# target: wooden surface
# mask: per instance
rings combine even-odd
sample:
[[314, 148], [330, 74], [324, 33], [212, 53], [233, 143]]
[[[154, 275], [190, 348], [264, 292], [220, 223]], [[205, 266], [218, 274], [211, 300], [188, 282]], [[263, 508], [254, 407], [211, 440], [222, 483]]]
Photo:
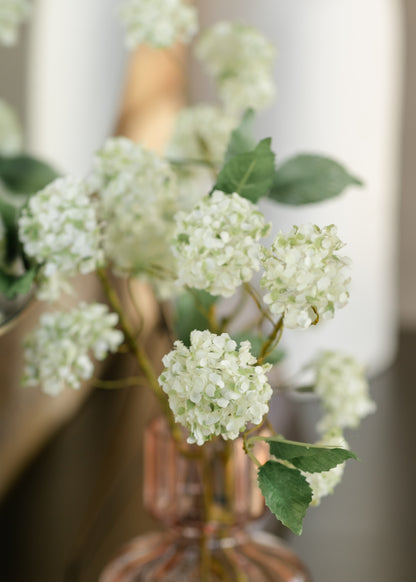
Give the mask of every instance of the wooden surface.
[[[92, 394], [72, 422], [60, 431], [28, 469], [0, 507], [0, 581], [8, 582], [95, 582], [101, 568], [123, 542], [153, 526], [141, 507], [141, 438], [143, 426], [152, 413], [148, 405], [144, 406], [140, 390], [98, 391]], [[289, 536], [289, 542], [309, 566], [315, 582], [411, 582], [415, 580], [414, 563], [416, 502], [414, 492], [415, 465], [414, 461], [416, 393], [414, 357], [416, 350], [416, 333], [401, 335], [400, 350], [396, 364], [372, 383], [372, 393], [378, 404], [378, 412], [364, 422], [359, 432], [347, 434], [349, 442], [362, 461], [349, 463], [342, 483], [334, 496], [323, 501], [319, 508], [309, 510], [302, 537]], [[316, 403], [306, 402], [296, 406], [297, 414], [298, 438], [309, 438], [317, 415]]]

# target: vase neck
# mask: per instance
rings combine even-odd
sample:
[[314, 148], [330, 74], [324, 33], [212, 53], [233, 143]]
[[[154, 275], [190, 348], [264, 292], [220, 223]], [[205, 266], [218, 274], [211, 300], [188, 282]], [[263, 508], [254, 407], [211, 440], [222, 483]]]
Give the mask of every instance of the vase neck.
[[256, 468], [243, 451], [241, 438], [234, 441], [225, 441], [217, 439], [200, 447], [196, 445], [185, 445], [181, 453], [173, 439], [164, 417], [154, 420], [147, 429], [145, 451], [145, 505], [152, 515], [167, 525], [180, 528], [186, 536], [194, 537], [203, 535], [221, 539], [234, 536], [233, 528], [261, 516], [264, 510], [264, 502], [256, 482]]

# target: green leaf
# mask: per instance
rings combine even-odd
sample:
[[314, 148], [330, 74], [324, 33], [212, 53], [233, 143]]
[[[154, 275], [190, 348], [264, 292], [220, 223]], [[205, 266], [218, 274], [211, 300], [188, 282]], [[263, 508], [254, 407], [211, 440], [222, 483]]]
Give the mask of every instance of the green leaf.
[[218, 298], [204, 291], [194, 290], [192, 292], [188, 291], [179, 296], [175, 302], [175, 308], [173, 325], [177, 338], [181, 340], [188, 348], [190, 344], [190, 334], [194, 329], [199, 330], [209, 329], [208, 312], [211, 306], [215, 304]]
[[[250, 341], [252, 347], [251, 352], [258, 359], [264, 342], [264, 338], [258, 335], [249, 333], [239, 333], [237, 334], [232, 334], [232, 338], [239, 344], [243, 341], [247, 340]], [[276, 347], [267, 357], [264, 361], [273, 365], [281, 362], [284, 358], [285, 354], [283, 350]]]
[[0, 178], [11, 192], [18, 194], [32, 194], [42, 189], [53, 180], [58, 177], [58, 173], [51, 167], [45, 163], [32, 157], [25, 155], [13, 156], [15, 157], [0, 156]]
[[277, 168], [269, 197], [278, 202], [291, 205], [298, 205], [316, 203], [336, 196], [342, 193], [350, 185], [360, 186], [364, 185], [362, 181], [348, 172], [341, 164], [329, 158], [310, 154], [301, 154], [290, 159]]
[[253, 130], [255, 115], [254, 109], [248, 109], [243, 116], [239, 126], [232, 132], [228, 146], [225, 158], [227, 162], [232, 158], [240, 154], [252, 151], [256, 147], [256, 142], [253, 134]]
[[17, 224], [19, 208], [10, 203], [2, 197], [1, 188], [0, 190], [0, 216], [4, 226], [5, 232], [6, 247], [4, 261], [5, 259], [6, 264], [10, 264], [15, 260], [19, 253], [20, 244], [18, 237], [18, 224]]
[[288, 461], [300, 470], [311, 473], [327, 471], [348, 459], [357, 459], [354, 453], [346, 449], [333, 447], [325, 447], [288, 441], [281, 437], [272, 437], [265, 439], [269, 444], [271, 454], [278, 459]]
[[0, 270], [0, 293], [10, 299], [14, 299], [18, 295], [24, 295], [30, 292], [36, 272], [35, 268], [26, 271], [22, 276], [16, 276], [5, 273], [3, 270]]
[[236, 192], [241, 196], [255, 203], [263, 196], [267, 194], [273, 182], [274, 174], [274, 154], [271, 150], [271, 137], [261, 141], [252, 151], [240, 154], [230, 159], [223, 167], [219, 173], [217, 180], [213, 190], [217, 189], [230, 194]]
[[299, 536], [302, 532], [302, 523], [308, 507], [312, 499], [312, 490], [305, 477], [296, 469], [290, 468], [276, 461], [268, 461], [258, 469], [258, 483], [268, 507], [282, 523]]

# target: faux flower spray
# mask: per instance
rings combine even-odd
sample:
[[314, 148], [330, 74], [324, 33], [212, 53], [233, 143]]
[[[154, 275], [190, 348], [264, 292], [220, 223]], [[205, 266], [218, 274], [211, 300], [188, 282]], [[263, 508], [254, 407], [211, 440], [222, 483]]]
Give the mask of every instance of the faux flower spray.
[[[82, 180], [58, 176], [49, 166], [19, 152], [20, 139], [14, 117], [7, 106], [0, 107], [0, 292], [11, 300], [18, 295], [33, 294], [52, 307], [25, 341], [24, 384], [38, 385], [50, 395], [78, 388], [84, 380], [94, 381], [94, 359], [102, 360], [109, 352], [130, 351], [137, 362], [140, 390], [145, 382], [156, 395], [179, 443], [185, 430], [186, 440], [197, 448], [214, 438], [232, 440], [242, 435], [244, 450], [258, 467], [258, 483], [269, 507], [283, 523], [299, 534], [307, 507], [331, 492], [340, 479], [347, 459], [353, 458], [341, 433], [345, 427], [356, 427], [361, 419], [374, 410], [363, 368], [349, 356], [326, 351], [309, 364], [315, 378], [307, 388], [321, 398], [323, 414], [317, 428], [321, 436], [316, 444], [290, 442], [272, 428], [267, 416], [273, 392], [279, 393], [279, 386], [271, 386], [269, 371], [283, 358], [279, 343], [284, 332], [295, 328], [308, 329], [334, 317], [348, 303], [350, 279], [348, 252], [333, 225], [297, 225], [267, 241], [270, 226], [257, 205], [266, 196], [280, 204], [311, 204], [340, 194], [348, 186], [360, 186], [360, 181], [333, 159], [311, 154], [301, 154], [283, 162], [277, 161], [269, 137], [257, 143], [252, 135], [256, 111], [268, 106], [276, 93], [272, 77], [276, 48], [258, 31], [244, 23], [220, 22], [196, 37], [195, 52], [218, 89], [218, 104], [202, 103], [181, 110], [164, 158], [123, 137], [107, 139], [91, 162], [91, 173]], [[126, 29], [129, 48], [145, 42], [163, 51], [175, 41], [187, 42], [197, 34], [197, 10], [181, 0], [123, 0], [119, 12]], [[164, 369], [159, 378], [143, 345], [140, 332], [129, 319], [113, 279], [129, 284], [134, 279], [146, 280], [169, 309], [176, 336], [172, 351], [163, 357]], [[72, 277], [96, 272], [107, 296], [107, 305], [82, 303], [68, 312], [54, 308], [62, 293], [73, 293]], [[8, 44], [16, 37], [18, 23], [26, 14], [27, 2], [1, 2], [0, 15], [0, 40]], [[245, 302], [251, 303], [255, 318], [235, 331], [235, 323]], [[261, 464], [254, 454], [257, 441], [268, 442], [270, 458]], [[140, 296], [133, 299], [135, 310], [140, 312]], [[262, 426], [268, 426], [268, 437], [258, 433]], [[225, 305], [223, 298], [236, 298]]]

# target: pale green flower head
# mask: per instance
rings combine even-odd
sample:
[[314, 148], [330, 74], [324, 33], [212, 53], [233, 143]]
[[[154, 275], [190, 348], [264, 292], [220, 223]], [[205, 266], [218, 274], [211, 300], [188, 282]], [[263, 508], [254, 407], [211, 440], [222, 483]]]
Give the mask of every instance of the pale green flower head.
[[271, 312], [278, 315], [284, 315], [284, 323], [286, 328], [306, 328], [320, 320], [332, 319], [336, 309], [344, 307], [349, 300], [350, 270], [350, 259], [336, 254], [344, 245], [337, 235], [337, 228], [333, 225], [320, 228], [315, 225], [307, 224], [293, 227], [289, 233], [277, 235], [270, 249], [262, 248], [261, 259], [264, 271], [260, 284], [267, 292], [263, 299], [270, 307]]
[[206, 104], [201, 104], [187, 107], [179, 112], [175, 123], [174, 130], [167, 147], [167, 156], [173, 160], [204, 160], [208, 165], [199, 164], [181, 165], [172, 165], [178, 178], [178, 188], [179, 192], [178, 205], [180, 210], [190, 210], [212, 189], [214, 177], [213, 168], [219, 169], [224, 159], [231, 134], [237, 123], [236, 117], [228, 113], [221, 108]]
[[227, 333], [217, 335], [210, 332], [193, 330], [189, 349], [180, 341], [175, 341], [175, 348], [163, 358], [165, 369], [159, 378], [159, 383], [168, 396], [170, 406], [177, 422], [189, 430], [188, 442], [200, 445], [214, 436], [221, 436], [227, 440], [236, 439], [249, 423], [259, 424], [264, 414], [268, 413], [268, 404], [273, 392], [267, 380], [266, 373], [270, 368], [270, 364], [256, 365], [256, 359], [250, 352], [250, 341], [242, 342], [238, 351], [236, 342], [231, 339]]
[[[303, 473], [312, 489], [313, 496], [311, 503], [312, 506], [316, 506], [320, 505], [322, 498], [334, 493], [335, 486], [341, 482], [345, 467], [345, 462], [343, 462], [328, 471], [312, 473], [303, 472]], [[340, 430], [335, 429], [325, 434], [315, 445], [323, 447], [334, 447], [348, 449], [348, 445], [343, 436]]]
[[259, 110], [269, 105], [275, 96], [275, 89], [272, 77], [272, 69], [276, 52], [274, 44], [268, 40], [256, 29], [248, 25], [239, 23], [222, 21], [203, 32], [196, 46], [196, 55], [204, 63], [214, 79], [221, 99], [228, 110], [236, 112], [249, 108]]
[[318, 356], [311, 366], [315, 374], [314, 391], [321, 399], [325, 413], [318, 425], [318, 430], [326, 432], [335, 428], [356, 428], [362, 419], [375, 411], [376, 407], [369, 394], [369, 386], [363, 365], [353, 357], [340, 352], [326, 351]]
[[103, 243], [106, 256], [112, 262], [114, 270], [118, 273], [143, 277], [150, 281], [162, 295], [168, 295], [173, 286], [171, 282], [175, 277], [174, 261], [170, 248], [170, 242], [175, 227], [174, 216], [177, 210], [177, 184], [176, 177], [167, 162], [154, 153], [126, 138], [109, 138], [95, 156], [89, 182], [91, 189], [96, 190], [99, 219], [103, 224]]
[[0, 99], [0, 155], [6, 155], [6, 156], [18, 154], [22, 148], [22, 133], [20, 123], [16, 113], [12, 107], [2, 99]]
[[119, 10], [120, 16], [126, 30], [126, 43], [129, 48], [134, 48], [143, 43], [158, 48], [165, 48], [171, 46], [176, 42], [188, 43], [198, 30], [197, 11], [185, 0], [123, 0]]
[[27, 18], [31, 10], [31, 2], [28, 0], [0, 0], [0, 43], [7, 46], [14, 45], [18, 39], [18, 33], [20, 24]]
[[77, 390], [81, 385], [82, 381], [90, 379], [93, 375], [94, 367], [91, 354], [98, 360], [103, 360], [109, 352], [115, 352], [123, 340], [123, 334], [115, 328], [119, 317], [114, 313], [109, 313], [106, 305], [96, 303], [88, 304], [82, 303], [78, 307], [66, 312], [45, 313], [41, 315], [39, 327], [32, 332], [26, 339], [24, 343], [24, 371], [23, 384], [27, 386], [40, 386], [43, 392], [52, 395], [56, 395], [63, 391], [66, 386]]
[[79, 273], [84, 274], [94, 271], [103, 261], [103, 254], [101, 248], [101, 235], [94, 206], [91, 201], [88, 188], [85, 184], [71, 177], [57, 179], [29, 199], [27, 205], [23, 208], [19, 221], [19, 239], [23, 244], [26, 255], [36, 260], [38, 264], [42, 266], [42, 277], [48, 278], [57, 274], [68, 277]]
[[229, 195], [216, 190], [212, 196], [205, 196], [190, 213], [179, 212], [176, 217], [177, 224], [173, 244], [173, 251], [176, 257], [179, 283], [198, 289], [203, 289], [214, 295], [230, 297], [242, 283], [249, 281], [260, 266], [259, 258], [260, 248], [259, 239], [267, 235], [270, 226], [266, 223], [263, 215], [256, 206], [236, 193]]
[[172, 158], [185, 158], [205, 160], [218, 165], [222, 163], [230, 139], [231, 133], [237, 124], [237, 118], [227, 113], [221, 108], [207, 104], [199, 104], [181, 109], [177, 116], [173, 133], [167, 148], [167, 155]]

